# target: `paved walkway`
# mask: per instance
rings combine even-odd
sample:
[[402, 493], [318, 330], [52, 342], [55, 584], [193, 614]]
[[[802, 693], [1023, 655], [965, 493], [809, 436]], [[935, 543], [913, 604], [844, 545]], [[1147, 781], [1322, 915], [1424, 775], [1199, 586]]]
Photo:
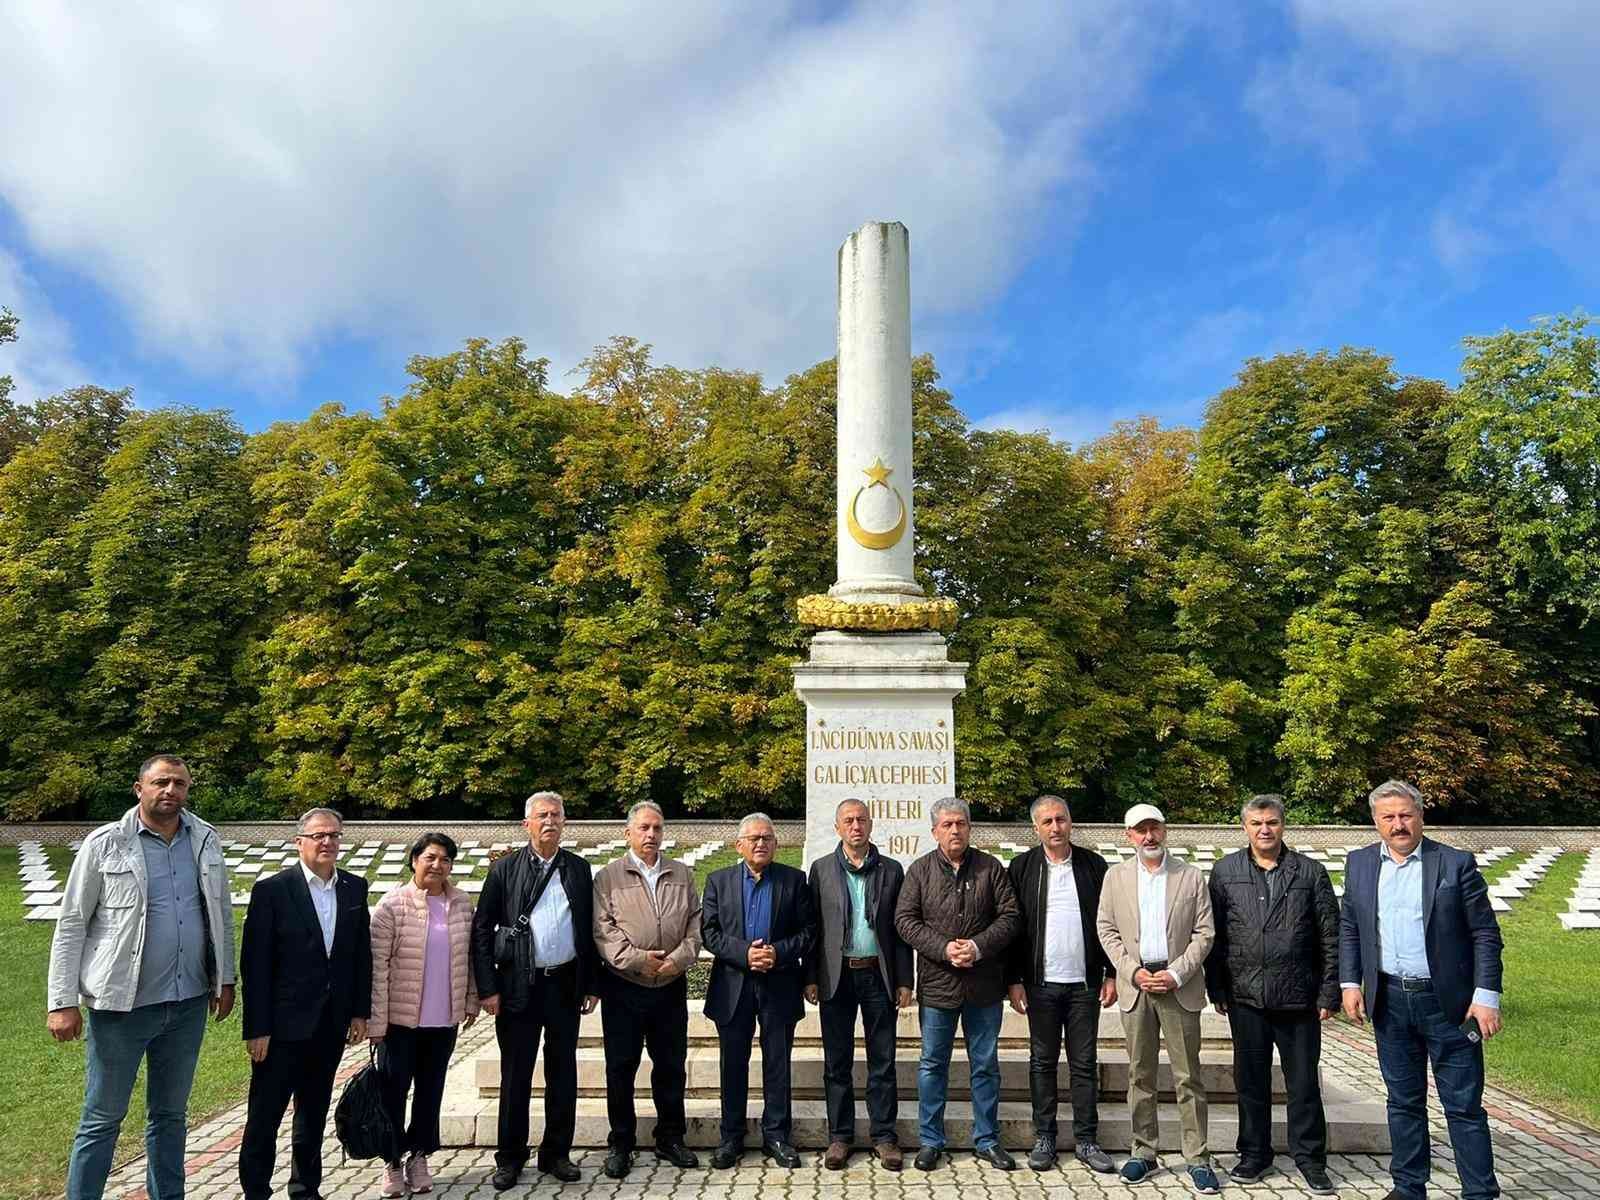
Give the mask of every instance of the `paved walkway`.
[[[1191, 1194], [1177, 1157], [1163, 1161], [1173, 1166], [1133, 1189], [1113, 1177], [1095, 1175], [1074, 1161], [1050, 1172], [1002, 1172], [959, 1152], [929, 1175], [909, 1168], [895, 1176], [861, 1153], [843, 1173], [822, 1169], [820, 1152], [807, 1152], [803, 1166], [790, 1172], [766, 1164], [755, 1150], [746, 1154], [744, 1164], [730, 1171], [684, 1170], [657, 1165], [652, 1155], [641, 1155], [626, 1181], [611, 1181], [600, 1173], [605, 1151], [590, 1150], [573, 1155], [584, 1179], [565, 1187], [530, 1170], [506, 1198], [560, 1194], [563, 1200], [642, 1200], [671, 1197], [701, 1200], [806, 1200], [843, 1195], [866, 1200], [945, 1198], [955, 1189], [967, 1200], [997, 1200]], [[1505, 1196], [1533, 1198], [1600, 1197], [1600, 1133], [1490, 1087], [1485, 1095], [1495, 1139], [1498, 1173]], [[237, 1151], [245, 1114], [242, 1104], [190, 1131], [189, 1196], [201, 1200], [238, 1196]], [[1324, 1030], [1324, 1077], [1381, 1097], [1382, 1087], [1370, 1032], [1331, 1022]], [[432, 1195], [443, 1200], [491, 1197], [492, 1150], [445, 1150], [430, 1158], [436, 1182]], [[323, 1193], [331, 1200], [378, 1196], [378, 1170], [372, 1163], [343, 1163], [330, 1122]], [[1386, 1156], [1333, 1156], [1328, 1166], [1343, 1197], [1384, 1197], [1390, 1188]], [[1443, 1119], [1431, 1103], [1434, 1150], [1433, 1195], [1460, 1195]], [[1306, 1195], [1291, 1162], [1280, 1156], [1279, 1171], [1255, 1185], [1231, 1187], [1223, 1174], [1223, 1192], [1268, 1197]], [[106, 1197], [143, 1200], [143, 1159], [133, 1160], [114, 1175]], [[459, 1064], [491, 1034], [486, 1021], [463, 1036], [456, 1056]], [[288, 1155], [286, 1119], [275, 1186], [285, 1185]], [[352, 1073], [367, 1057], [364, 1047], [347, 1054], [342, 1074]], [[1237, 1160], [1230, 1147], [1216, 1147], [1218, 1165], [1224, 1169]]]

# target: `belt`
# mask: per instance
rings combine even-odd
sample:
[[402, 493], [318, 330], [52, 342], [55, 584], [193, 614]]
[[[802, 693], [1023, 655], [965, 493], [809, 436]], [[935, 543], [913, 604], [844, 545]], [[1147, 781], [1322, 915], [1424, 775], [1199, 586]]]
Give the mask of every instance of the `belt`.
[[533, 975], [551, 977], [561, 975], [576, 969], [576, 958], [564, 963], [552, 966], [534, 966]]
[[876, 969], [878, 962], [878, 956], [860, 957], [847, 957], [844, 961], [846, 966], [851, 969]]
[[1426, 992], [1434, 990], [1431, 979], [1427, 977], [1405, 976], [1380, 973], [1380, 978], [1384, 983], [1407, 992]]
[[1141, 964], [1144, 970], [1152, 973], [1156, 973], [1166, 969], [1169, 965], [1167, 960], [1157, 960], [1159, 961], [1145, 962]]

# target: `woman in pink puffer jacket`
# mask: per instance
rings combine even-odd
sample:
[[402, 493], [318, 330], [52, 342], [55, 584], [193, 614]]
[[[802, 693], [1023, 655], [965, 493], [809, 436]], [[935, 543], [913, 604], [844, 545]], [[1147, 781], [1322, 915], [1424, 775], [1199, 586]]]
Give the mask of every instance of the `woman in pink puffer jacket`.
[[[440, 1148], [439, 1118], [446, 1073], [460, 1025], [472, 1026], [480, 1009], [470, 964], [471, 900], [448, 881], [458, 847], [448, 835], [431, 831], [420, 836], [409, 850], [414, 879], [387, 894], [371, 914], [372, 1000], [368, 1031], [370, 1042], [382, 1045], [379, 1061], [394, 1129], [401, 1132], [400, 1149], [406, 1160], [385, 1164], [381, 1188], [386, 1197], [431, 1191], [432, 1179], [426, 1156]], [[410, 1126], [404, 1121], [406, 1094], [414, 1086]]]

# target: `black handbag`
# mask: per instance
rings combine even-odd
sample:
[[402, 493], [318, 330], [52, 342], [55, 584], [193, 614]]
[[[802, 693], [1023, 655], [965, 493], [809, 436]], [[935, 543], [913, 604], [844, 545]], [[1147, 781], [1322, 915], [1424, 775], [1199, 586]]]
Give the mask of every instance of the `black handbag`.
[[368, 1064], [360, 1069], [347, 1083], [335, 1110], [335, 1132], [346, 1158], [361, 1160], [379, 1158], [386, 1163], [397, 1163], [401, 1157], [400, 1137], [384, 1103], [384, 1081], [377, 1064], [377, 1046], [371, 1046]]

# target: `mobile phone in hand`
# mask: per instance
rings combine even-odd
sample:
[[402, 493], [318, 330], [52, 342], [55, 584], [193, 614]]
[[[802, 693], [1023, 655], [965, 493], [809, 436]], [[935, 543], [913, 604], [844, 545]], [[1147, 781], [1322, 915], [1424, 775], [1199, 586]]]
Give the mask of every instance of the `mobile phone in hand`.
[[1482, 1033], [1477, 1018], [1469, 1015], [1459, 1028], [1472, 1044], [1480, 1044], [1482, 1040]]

